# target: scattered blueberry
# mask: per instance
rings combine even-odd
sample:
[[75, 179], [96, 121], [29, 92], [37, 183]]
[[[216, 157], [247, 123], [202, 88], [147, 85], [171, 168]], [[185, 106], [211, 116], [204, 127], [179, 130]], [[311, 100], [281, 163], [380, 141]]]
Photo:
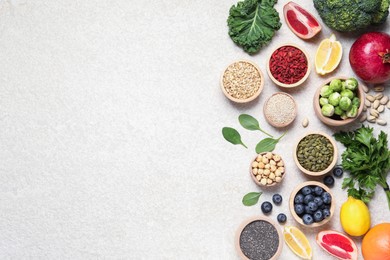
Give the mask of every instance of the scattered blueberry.
[[261, 204], [261, 209], [264, 214], [270, 213], [272, 210], [272, 204], [270, 202], [266, 201]]
[[303, 204], [296, 204], [294, 205], [294, 209], [296, 213], [296, 214], [300, 215], [304, 213], [305, 208]]
[[321, 197], [315, 197], [313, 201], [317, 204], [318, 207], [321, 207], [323, 205], [323, 201]]
[[302, 204], [304, 199], [304, 195], [300, 193], [299, 193], [295, 196], [294, 201], [294, 203], [298, 204]]
[[285, 223], [287, 219], [286, 215], [282, 213], [280, 213], [277, 217], [277, 221], [280, 223]]
[[319, 196], [323, 193], [323, 189], [321, 187], [317, 186], [315, 186], [313, 190], [313, 192], [316, 193], [314, 194]]
[[318, 209], [318, 205], [313, 201], [310, 201], [308, 204], [309, 209], [314, 212], [315, 211]]
[[320, 222], [324, 219], [323, 212], [321, 210], [317, 210], [314, 214], [313, 217], [315, 222]]
[[324, 209], [322, 210], [323, 216], [324, 218], [328, 218], [331, 214], [330, 215], [330, 210], [328, 209]]
[[332, 187], [334, 185], [334, 181], [335, 182], [333, 177], [329, 175], [327, 176], [325, 176], [323, 180], [324, 184], [329, 187]]
[[309, 206], [305, 205], [307, 206], [304, 206], [304, 213], [306, 214], [310, 214], [311, 215], [315, 212], [311, 210]]
[[314, 221], [313, 217], [309, 214], [304, 214], [306, 215], [303, 215], [302, 219], [304, 223], [304, 224], [309, 225], [313, 223]]
[[338, 178], [341, 178], [343, 174], [343, 169], [340, 167], [338, 166], [334, 168], [333, 171], [333, 175]]
[[323, 202], [326, 204], [330, 204], [331, 202], [331, 196], [328, 192], [324, 192], [321, 197], [322, 197]]
[[301, 193], [305, 196], [311, 194], [312, 191], [310, 187], [309, 186], [305, 186], [307, 187], [303, 187], [301, 190]]
[[279, 205], [282, 203], [282, 196], [279, 194], [274, 194], [272, 198], [272, 199], [274, 203], [274, 204]]
[[307, 205], [310, 201], [314, 201], [314, 196], [310, 194], [308, 196], [307, 194], [304, 198], [304, 202], [303, 200], [304, 204], [306, 204]]

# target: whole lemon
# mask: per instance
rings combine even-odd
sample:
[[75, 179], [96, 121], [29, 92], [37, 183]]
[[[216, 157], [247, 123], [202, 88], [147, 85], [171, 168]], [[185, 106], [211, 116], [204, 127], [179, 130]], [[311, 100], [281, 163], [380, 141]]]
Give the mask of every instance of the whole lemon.
[[340, 212], [340, 218], [341, 224], [343, 228], [346, 233], [352, 236], [361, 236], [365, 234], [369, 230], [370, 226], [370, 214], [368, 208], [364, 202], [349, 196], [347, 201], [342, 205]]

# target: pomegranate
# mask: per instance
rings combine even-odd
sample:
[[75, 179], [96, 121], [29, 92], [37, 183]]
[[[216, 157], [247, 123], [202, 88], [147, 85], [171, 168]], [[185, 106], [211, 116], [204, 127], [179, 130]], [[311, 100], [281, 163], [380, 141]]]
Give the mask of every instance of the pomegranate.
[[350, 49], [349, 58], [350, 64], [356, 75], [366, 82], [374, 84], [383, 83], [390, 80], [390, 35], [382, 32], [370, 32], [365, 34], [364, 34], [355, 41]]

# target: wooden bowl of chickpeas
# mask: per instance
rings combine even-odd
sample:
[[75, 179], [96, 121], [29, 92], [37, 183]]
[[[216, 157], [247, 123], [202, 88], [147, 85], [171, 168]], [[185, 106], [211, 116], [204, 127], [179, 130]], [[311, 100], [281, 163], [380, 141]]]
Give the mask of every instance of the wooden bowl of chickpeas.
[[270, 152], [264, 152], [257, 155], [251, 162], [249, 171], [252, 178], [256, 184], [262, 187], [271, 187], [277, 185], [281, 183], [284, 177], [285, 173], [285, 166], [283, 161], [280, 155]]

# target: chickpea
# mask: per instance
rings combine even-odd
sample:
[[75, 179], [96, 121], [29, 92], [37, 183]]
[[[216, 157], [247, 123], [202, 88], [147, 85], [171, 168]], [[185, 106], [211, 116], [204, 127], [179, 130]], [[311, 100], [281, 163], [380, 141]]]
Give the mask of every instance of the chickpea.
[[256, 178], [259, 182], [261, 179], [261, 175], [257, 175]]
[[271, 152], [267, 152], [265, 156], [267, 157], [265, 158], [271, 159], [273, 155]]
[[262, 161], [264, 164], [268, 164], [269, 161], [268, 158], [264, 157], [263, 156]]
[[275, 181], [279, 183], [280, 181], [281, 183], [282, 178], [281, 177], [277, 177], [276, 176]]
[[277, 166], [281, 167], [284, 166], [284, 162], [283, 161], [279, 161], [277, 164]]
[[274, 182], [270, 179], [267, 179], [267, 184], [272, 184]]
[[265, 166], [263, 162], [259, 162], [257, 167], [261, 169], [264, 169]]
[[270, 173], [269, 178], [273, 180], [274, 180], [276, 176], [275, 175], [274, 173]]
[[255, 162], [252, 162], [252, 167], [255, 168], [258, 166], [258, 162], [257, 161], [253, 161]]
[[263, 174], [267, 176], [270, 175], [270, 170], [269, 169], [265, 169], [263, 173]]
[[252, 168], [252, 173], [255, 175], [259, 174], [258, 173], [258, 169], [256, 168]]
[[267, 183], [267, 179], [263, 178], [264, 179], [260, 179], [262, 180], [260, 181], [262, 185], [266, 185]]
[[276, 167], [275, 165], [271, 165], [270, 171], [271, 170], [273, 172], [275, 172], [277, 168]]
[[276, 162], [274, 160], [270, 160], [270, 165], [276, 165]]

